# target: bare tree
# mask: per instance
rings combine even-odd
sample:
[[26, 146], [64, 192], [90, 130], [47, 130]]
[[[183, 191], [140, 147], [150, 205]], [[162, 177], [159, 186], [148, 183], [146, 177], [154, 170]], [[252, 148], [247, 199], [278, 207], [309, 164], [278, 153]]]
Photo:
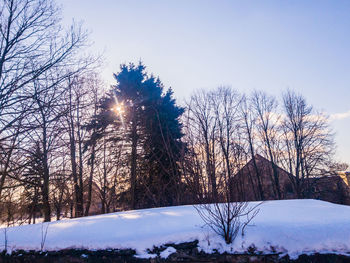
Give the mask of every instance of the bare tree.
[[334, 142], [333, 135], [330, 130], [328, 119], [325, 115], [315, 112], [312, 106], [308, 105], [304, 97], [288, 90], [283, 96], [285, 117], [283, 121], [283, 126], [286, 154], [285, 161], [286, 165], [289, 169], [290, 173], [294, 175], [291, 179], [297, 194], [298, 198], [308, 197], [310, 194], [310, 179], [324, 175], [324, 171], [329, 170], [329, 165], [332, 161], [334, 153]]
[[74, 185], [75, 203], [75, 217], [79, 217], [83, 216], [84, 211], [83, 204], [84, 204], [83, 197], [83, 165], [84, 167], [83, 158], [83, 133], [81, 120], [82, 116], [81, 109], [82, 98], [80, 92], [80, 86], [73, 91], [74, 80], [68, 78], [68, 114], [67, 116], [69, 141], [70, 157], [72, 173], [73, 181]]
[[[67, 80], [67, 87], [66, 100], [68, 105], [66, 118], [62, 125], [67, 133], [67, 145], [69, 150], [71, 166], [71, 170], [74, 187], [74, 192], [75, 216], [78, 217], [88, 214], [90, 208], [92, 191], [93, 177], [95, 170], [95, 165], [96, 145], [97, 141], [96, 134], [96, 127], [92, 125], [92, 129], [86, 127], [91, 119], [97, 112], [99, 100], [98, 90], [101, 86], [98, 76], [92, 72], [87, 72], [83, 74], [77, 74]], [[85, 211], [84, 210], [84, 205], [86, 202]], [[88, 199], [85, 202], [85, 196]], [[87, 195], [83, 194], [87, 191]]]
[[227, 87], [221, 87], [211, 94], [211, 101], [217, 125], [217, 139], [220, 146], [220, 153], [223, 161], [221, 174], [225, 177], [222, 179], [226, 182], [231, 181], [234, 175], [233, 172], [237, 171], [237, 167], [234, 166], [238, 164], [237, 159], [242, 152], [240, 144], [241, 140], [240, 136], [241, 132], [241, 119], [239, 113], [239, 106], [242, 101], [241, 95], [236, 91]]
[[52, 175], [51, 184], [51, 197], [56, 216], [56, 220], [60, 220], [63, 212], [63, 209], [67, 209], [68, 205], [67, 195], [69, 195], [68, 186], [71, 182], [70, 177], [70, 170], [68, 169], [69, 163], [68, 165], [69, 154], [61, 148], [60, 152], [56, 155], [60, 156], [61, 154], [61, 158], [57, 158], [56, 163], [55, 171]]
[[[56, 81], [51, 74], [40, 80], [35, 80], [33, 84], [33, 90], [34, 88], [32, 115], [27, 116], [27, 123], [30, 128], [26, 134], [29, 147], [33, 147], [34, 151], [33, 153], [30, 148], [23, 149], [36, 158], [38, 166], [34, 171], [40, 179], [40, 185], [43, 205], [44, 217], [44, 221], [51, 221], [50, 189], [50, 179], [53, 173], [51, 170], [53, 164], [56, 157], [54, 153], [60, 145], [58, 143], [59, 135], [62, 131], [60, 124], [61, 118], [66, 114], [66, 108], [63, 100], [62, 102], [64, 90]], [[53, 87], [55, 88], [48, 88], [48, 86]]]
[[205, 174], [207, 181], [206, 191], [208, 194], [207, 198], [217, 199], [218, 195], [217, 186], [217, 180], [216, 169], [217, 161], [216, 157], [217, 153], [217, 142], [216, 138], [217, 128], [217, 119], [215, 116], [211, 101], [211, 93], [203, 91], [199, 91], [192, 96], [187, 106], [188, 113], [187, 117], [189, 118], [187, 132], [194, 132], [193, 136], [191, 136], [193, 145], [192, 147], [197, 155], [199, 155], [200, 161], [204, 165], [202, 174]]
[[22, 117], [25, 112], [16, 110], [19, 102], [27, 100], [28, 94], [24, 91], [29, 84], [46, 72], [63, 64], [73, 63], [76, 50], [84, 44], [86, 39], [86, 34], [74, 25], [65, 37], [59, 24], [59, 9], [54, 5], [53, 1], [47, 0], [28, 0], [24, 1], [16, 0], [1, 0], [0, 21], [1, 21], [0, 32], [0, 122], [0, 140], [3, 140], [10, 135], [5, 133], [12, 125]]
[[[236, 91], [228, 87], [221, 87], [211, 92], [205, 92], [203, 91], [192, 96], [188, 106], [187, 124], [186, 129], [187, 134], [186, 141], [190, 147], [190, 156], [186, 157], [191, 161], [186, 160], [184, 171], [191, 171], [190, 174], [200, 173], [194, 178], [198, 178], [194, 183], [199, 183], [202, 181], [197, 177], [204, 175], [208, 177], [209, 187], [209, 198], [201, 194], [197, 195], [199, 204], [194, 206], [203, 220], [214, 232], [223, 237], [227, 244], [232, 243], [241, 229], [243, 235], [244, 227], [259, 213], [255, 206], [251, 206], [246, 202], [232, 202], [232, 179], [243, 166], [243, 162], [246, 158], [246, 146], [243, 139], [242, 132], [244, 129], [244, 120], [240, 111], [243, 100], [242, 96]], [[187, 165], [192, 166], [192, 169], [186, 169]]]
[[[246, 133], [246, 140], [247, 140], [251, 159], [253, 163], [256, 179], [258, 191], [258, 195], [256, 195], [254, 185], [255, 185], [253, 182], [252, 187], [257, 200], [265, 200], [265, 197], [262, 184], [262, 175], [258, 167], [256, 159], [256, 148], [257, 148], [255, 139], [256, 137], [256, 117], [253, 113], [252, 114], [253, 110], [250, 105], [246, 96], [244, 96], [242, 100], [240, 112], [241, 112], [243, 122], [243, 126], [242, 130], [245, 135]], [[256, 181], [251, 179], [252, 182]]]
[[[22, 134], [29, 135], [28, 130], [33, 127], [27, 127], [22, 121], [31, 116], [38, 106], [38, 100], [32, 99], [48, 89], [52, 89], [63, 79], [68, 75], [61, 68], [76, 72], [86, 65], [86, 60], [83, 66], [77, 56], [77, 51], [86, 44], [86, 33], [82, 31], [81, 27], [74, 25], [65, 33], [60, 24], [60, 9], [50, 0], [0, 0], [0, 7], [0, 131], [0, 146], [5, 151], [0, 151], [0, 196], [7, 179], [14, 170], [22, 168], [8, 165], [13, 158], [14, 150], [19, 142], [23, 143]], [[56, 74], [56, 84], [51, 81], [51, 85], [45, 87], [37, 90], [36, 85], [46, 79], [54, 70]]]
[[[89, 173], [87, 191], [88, 191], [86, 199], [85, 212], [84, 216], [85, 215], [86, 217], [89, 213], [90, 208], [91, 204], [93, 181], [94, 174], [95, 170], [95, 166], [97, 150], [97, 141], [96, 134], [97, 130], [95, 125], [93, 125], [91, 129], [87, 129], [90, 130], [90, 138], [87, 143], [86, 141], [84, 147], [84, 151], [85, 151], [89, 148], [89, 152], [90, 156], [88, 160], [88, 164], [90, 165], [90, 169]], [[98, 79], [97, 78], [94, 78], [88, 82], [92, 82], [92, 85], [88, 86], [91, 91], [90, 98], [92, 106], [92, 112], [93, 116], [96, 116], [97, 114], [98, 109], [99, 105], [99, 100], [100, 96], [99, 95], [98, 88], [102, 86]]]
[[277, 111], [277, 102], [275, 98], [270, 96], [263, 92], [253, 92], [251, 99], [252, 106], [255, 112], [257, 121], [257, 128], [259, 132], [263, 146], [265, 154], [268, 158], [272, 165], [273, 174], [271, 177], [274, 186], [275, 198], [281, 199], [282, 197], [279, 180], [279, 176], [277, 166], [277, 159], [279, 151], [278, 147], [279, 139], [279, 117]]

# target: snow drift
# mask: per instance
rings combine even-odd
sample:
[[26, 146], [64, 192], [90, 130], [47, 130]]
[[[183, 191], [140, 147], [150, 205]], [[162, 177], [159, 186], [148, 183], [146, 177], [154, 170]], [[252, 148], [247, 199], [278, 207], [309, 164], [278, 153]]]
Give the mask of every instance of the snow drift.
[[[260, 207], [260, 212], [246, 229], [244, 238], [240, 234], [233, 243], [229, 245], [206, 226], [193, 206], [186, 206], [170, 207], [128, 211], [41, 224], [12, 227], [7, 229], [7, 247], [9, 251], [18, 250], [40, 250], [42, 245], [44, 250], [58, 250], [71, 248], [95, 250], [100, 249], [125, 249], [130, 248], [135, 249], [138, 255], [142, 257], [147, 257], [147, 249], [169, 243], [179, 243], [199, 240], [199, 249], [209, 253], [216, 249], [220, 252], [238, 253], [245, 252], [250, 246], [265, 253], [280, 252], [294, 257], [304, 253], [334, 253], [347, 254], [350, 250], [350, 207], [316, 200], [282, 200], [280, 201], [266, 201]], [[0, 229], [0, 246], [5, 247], [5, 229]], [[47, 228], [46, 239], [43, 245], [43, 231]], [[250, 205], [256, 205], [253, 201]]]

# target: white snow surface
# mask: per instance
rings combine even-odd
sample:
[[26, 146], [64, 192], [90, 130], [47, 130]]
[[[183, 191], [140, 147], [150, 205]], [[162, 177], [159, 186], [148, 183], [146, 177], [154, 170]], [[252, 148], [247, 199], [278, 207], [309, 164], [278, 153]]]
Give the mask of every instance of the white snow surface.
[[[44, 250], [58, 250], [70, 248], [95, 250], [100, 249], [123, 249], [130, 248], [135, 249], [139, 256], [145, 257], [148, 249], [168, 243], [179, 243], [199, 240], [199, 249], [211, 254], [214, 248], [220, 252], [238, 253], [245, 252], [251, 246], [255, 246], [257, 250], [266, 253], [275, 251], [295, 257], [303, 253], [331, 253], [348, 254], [350, 250], [350, 207], [316, 200], [281, 200], [279, 201], [266, 201], [259, 206], [260, 211], [247, 228], [244, 236], [238, 235], [232, 244], [227, 245], [222, 238], [209, 229], [204, 223], [193, 206], [183, 206], [147, 209], [113, 213], [109, 214], [57, 221], [49, 223], [11, 227], [7, 228], [7, 235], [8, 251], [19, 250], [41, 250], [42, 232], [48, 227]], [[0, 250], [4, 249], [5, 239], [5, 231], [3, 227], [0, 231]], [[172, 254], [173, 250], [165, 252]], [[249, 204], [256, 205], [256, 201]]]
[[169, 246], [169, 247], [165, 249], [165, 250], [160, 253], [160, 257], [163, 258], [168, 258], [169, 256], [170, 255], [176, 252], [176, 249], [173, 247]]

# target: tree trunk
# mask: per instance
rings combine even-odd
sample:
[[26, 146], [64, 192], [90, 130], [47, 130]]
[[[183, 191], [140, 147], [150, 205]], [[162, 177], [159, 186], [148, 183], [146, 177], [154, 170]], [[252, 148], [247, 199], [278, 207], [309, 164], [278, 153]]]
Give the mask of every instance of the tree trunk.
[[43, 169], [43, 178], [42, 191], [44, 220], [44, 222], [50, 222], [51, 220], [51, 209], [49, 199], [49, 170], [48, 161], [47, 140], [46, 119], [44, 115], [42, 115], [43, 117]]
[[267, 144], [269, 157], [272, 165], [273, 175], [274, 182], [276, 189], [277, 194], [277, 198], [280, 199], [282, 198], [279, 181], [279, 176], [276, 164], [275, 163], [274, 157], [272, 153], [272, 151], [271, 144], [269, 139], [267, 130], [264, 130], [266, 138], [266, 142]]
[[72, 103], [71, 90], [70, 88], [69, 101], [69, 107], [70, 105], [69, 114], [69, 122], [70, 150], [70, 155], [72, 170], [73, 181], [74, 185], [75, 205], [75, 217], [79, 217], [83, 216], [84, 211], [83, 210], [83, 205], [81, 197], [81, 185], [79, 185], [76, 157], [75, 133], [74, 122], [72, 112]]
[[74, 186], [75, 202], [75, 217], [79, 217], [83, 216], [83, 208], [80, 196], [81, 196], [80, 192], [80, 188], [78, 180], [77, 168], [76, 159], [75, 145], [74, 140], [74, 136], [75, 135], [71, 134], [70, 151], [71, 159], [72, 173]]
[[77, 107], [77, 131], [78, 143], [79, 163], [79, 171], [78, 175], [79, 185], [79, 190], [78, 194], [79, 198], [79, 215], [83, 216], [84, 214], [84, 206], [83, 208], [84, 202], [84, 194], [83, 175], [83, 165], [84, 165], [83, 161], [83, 157], [82, 144], [83, 144], [81, 135], [80, 124], [80, 114], [79, 109], [80, 107], [79, 102], [76, 107]]
[[130, 182], [131, 186], [130, 192], [131, 198], [131, 208], [134, 209], [136, 208], [136, 177], [137, 157], [137, 145], [138, 141], [137, 128], [136, 117], [133, 118], [132, 125], [131, 138], [132, 142], [131, 159], [131, 178]]
[[87, 216], [89, 215], [89, 211], [91, 204], [92, 193], [93, 175], [94, 171], [95, 155], [95, 143], [96, 145], [95, 141], [92, 146], [91, 152], [91, 156], [90, 158], [91, 164], [89, 177], [88, 184], [88, 191], [86, 203], [85, 210], [85, 216]]

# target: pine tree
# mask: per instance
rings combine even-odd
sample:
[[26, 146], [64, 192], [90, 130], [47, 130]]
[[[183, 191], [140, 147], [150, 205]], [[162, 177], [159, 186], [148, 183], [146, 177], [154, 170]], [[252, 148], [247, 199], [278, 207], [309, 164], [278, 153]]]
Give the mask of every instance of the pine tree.
[[163, 85], [159, 79], [152, 76], [148, 76], [142, 63], [137, 64], [121, 65], [120, 72], [114, 75], [117, 83], [101, 102], [101, 113], [91, 122], [100, 133], [93, 138], [101, 138], [108, 125], [114, 125], [114, 129], [119, 131], [116, 135], [116, 140], [124, 140], [126, 148], [125, 152], [129, 155], [130, 179], [130, 205], [132, 209], [140, 207], [151, 206], [170, 205], [179, 203], [179, 190], [180, 180], [178, 163], [180, 150], [183, 146], [181, 140], [183, 135], [181, 131], [181, 124], [179, 119], [184, 109], [176, 105], [171, 88], [163, 94]]
[[[143, 143], [143, 147], [145, 152], [144, 159], [147, 170], [144, 175], [147, 178], [145, 187], [148, 188], [153, 196], [148, 195], [145, 200], [149, 202], [149, 206], [157, 205], [155, 206], [175, 205], [180, 203], [181, 183], [179, 164], [181, 149], [183, 146], [181, 139], [183, 135], [181, 131], [181, 124], [179, 119], [184, 111], [184, 109], [176, 105], [175, 99], [172, 97], [173, 93], [170, 88], [164, 95], [154, 96], [149, 97], [148, 103], [145, 104], [144, 113], [144, 117], [145, 139]], [[150, 94], [161, 94], [163, 89], [161, 82], [151, 80], [148, 90], [154, 88], [154, 92], [146, 91]]]

